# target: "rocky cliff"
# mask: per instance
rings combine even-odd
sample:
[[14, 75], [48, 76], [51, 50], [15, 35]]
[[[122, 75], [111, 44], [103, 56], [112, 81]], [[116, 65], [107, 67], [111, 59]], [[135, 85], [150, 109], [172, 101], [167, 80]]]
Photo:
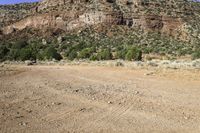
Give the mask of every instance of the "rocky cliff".
[[[102, 60], [118, 59], [129, 60], [142, 60], [142, 58], [152, 54], [158, 57], [163, 57], [169, 59], [173, 59], [182, 56], [192, 57], [192, 59], [196, 59], [200, 58], [200, 6], [200, 2], [197, 2], [186, 0], [105, 0], [44, 0], [38, 3], [0, 6], [0, 60], [27, 60], [34, 59], [43, 60], [60, 59], [65, 58], [70, 60], [79, 59]], [[150, 61], [152, 59], [150, 55], [149, 57]]]
[[[1, 32], [6, 35], [18, 31], [28, 28], [38, 29], [43, 31], [51, 29], [61, 29], [67, 32], [70, 32], [77, 29], [82, 29], [86, 27], [104, 24], [109, 25], [119, 25], [123, 27], [127, 27], [131, 29], [138, 28], [146, 32], [158, 32], [162, 34], [169, 35], [181, 40], [190, 40], [190, 34], [194, 31], [189, 31], [188, 27], [194, 26], [200, 28], [198, 22], [191, 24], [189, 19], [193, 18], [196, 20], [200, 14], [199, 7], [194, 4], [194, 2], [189, 2], [185, 0], [176, 1], [172, 0], [164, 1], [165, 0], [160, 1], [132, 0], [43, 0], [42, 2], [28, 6], [31, 10], [20, 15], [17, 19], [6, 21], [5, 18], [1, 19], [0, 20], [3, 21]], [[199, 31], [195, 31], [198, 33], [195, 33], [198, 38], [199, 35]], [[2, 16], [9, 16], [8, 14]]]

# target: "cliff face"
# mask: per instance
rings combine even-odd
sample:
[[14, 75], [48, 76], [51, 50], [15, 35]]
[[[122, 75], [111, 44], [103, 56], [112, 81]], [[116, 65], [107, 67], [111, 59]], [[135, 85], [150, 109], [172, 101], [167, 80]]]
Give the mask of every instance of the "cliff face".
[[[179, 9], [176, 4], [171, 4], [174, 2], [171, 0], [167, 2], [146, 2], [142, 0], [43, 0], [43, 1], [31, 8], [32, 14], [18, 21], [18, 20], [2, 28], [2, 34], [9, 34], [19, 30], [19, 31], [27, 28], [31, 28], [43, 30], [50, 29], [61, 29], [65, 31], [71, 31], [75, 29], [83, 28], [87, 26], [103, 24], [112, 25], [119, 25], [131, 28], [139, 28], [146, 32], [153, 31], [159, 32], [162, 34], [170, 35], [182, 40], [188, 40], [187, 35], [187, 31], [184, 26], [187, 22], [185, 21], [183, 16], [187, 13], [190, 5], [182, 4], [186, 2], [184, 1], [180, 5], [180, 9], [178, 13], [177, 9]], [[171, 9], [171, 15], [167, 15], [169, 9], [165, 9], [165, 6], [170, 7], [174, 7], [175, 10]], [[157, 11], [159, 8], [160, 12]]]

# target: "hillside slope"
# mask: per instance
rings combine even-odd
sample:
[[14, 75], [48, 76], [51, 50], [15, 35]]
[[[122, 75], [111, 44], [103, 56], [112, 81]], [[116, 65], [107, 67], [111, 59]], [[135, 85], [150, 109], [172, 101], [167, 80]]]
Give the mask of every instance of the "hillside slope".
[[[24, 14], [23, 10], [19, 10], [19, 15], [13, 19], [7, 20], [4, 18], [0, 20], [3, 21], [1, 31], [0, 39], [8, 42], [16, 40], [20, 38], [25, 38], [28, 40], [35, 38], [40, 39], [57, 40], [58, 36], [64, 37], [73, 34], [77, 35], [79, 37], [85, 35], [89, 39], [95, 39], [95, 41], [100, 43], [106, 37], [108, 37], [112, 43], [108, 44], [112, 47], [113, 41], [119, 39], [121, 43], [127, 43], [131, 45], [139, 44], [141, 49], [147, 53], [172, 54], [178, 55], [177, 50], [181, 55], [192, 54], [194, 50], [199, 49], [200, 35], [200, 6], [199, 2], [184, 0], [170, 0], [166, 1], [144, 0], [43, 0], [43, 2], [26, 5], [24, 9], [26, 12]], [[159, 48], [155, 50], [150, 49], [146, 50], [146, 46], [150, 46], [154, 47], [155, 46]], [[5, 14], [6, 18], [11, 18], [9, 13]], [[163, 45], [166, 48], [163, 50]]]
[[32, 8], [36, 7], [37, 3], [26, 3], [22, 4], [8, 5], [0, 5], [0, 28], [6, 25], [9, 25], [16, 22], [17, 21], [18, 21], [32, 14], [32, 10], [30, 9], [34, 9]]

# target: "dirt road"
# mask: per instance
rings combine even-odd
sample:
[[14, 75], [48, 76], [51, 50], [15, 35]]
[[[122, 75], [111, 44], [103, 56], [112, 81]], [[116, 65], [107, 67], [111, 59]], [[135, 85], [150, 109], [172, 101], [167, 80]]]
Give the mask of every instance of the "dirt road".
[[159, 132], [172, 133], [178, 132], [184, 133], [200, 133], [200, 77], [199, 72], [177, 71], [166, 71], [151, 73], [151, 70], [133, 70], [122, 68], [82, 66], [32, 66], [30, 67], [20, 66], [1, 70], [0, 75], [0, 132], [3, 133], [62, 133], [141, 133]]

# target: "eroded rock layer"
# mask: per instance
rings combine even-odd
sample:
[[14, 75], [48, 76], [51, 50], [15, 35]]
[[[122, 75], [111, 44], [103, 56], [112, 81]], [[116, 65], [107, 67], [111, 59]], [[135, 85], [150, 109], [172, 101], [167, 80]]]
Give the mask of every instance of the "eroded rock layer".
[[[148, 2], [141, 0], [44, 0], [33, 7], [31, 7], [32, 15], [28, 15], [24, 18], [23, 18], [5, 26], [1, 30], [2, 34], [8, 34], [28, 28], [40, 29], [44, 31], [47, 29], [61, 29], [65, 31], [70, 31], [90, 26], [102, 24], [113, 25], [120, 25], [125, 26], [131, 28], [139, 28], [145, 32], [154, 31], [173, 36], [179, 39], [184, 40], [188, 40], [188, 35], [189, 33], [187, 29], [188, 23], [184, 20], [186, 14], [190, 15], [186, 18], [189, 18], [194, 14], [189, 12], [192, 8], [191, 5], [183, 1], [174, 5], [173, 0], [160, 2]], [[162, 11], [157, 12], [158, 9]], [[181, 7], [175, 7], [179, 5]], [[171, 11], [169, 15], [169, 10]]]

